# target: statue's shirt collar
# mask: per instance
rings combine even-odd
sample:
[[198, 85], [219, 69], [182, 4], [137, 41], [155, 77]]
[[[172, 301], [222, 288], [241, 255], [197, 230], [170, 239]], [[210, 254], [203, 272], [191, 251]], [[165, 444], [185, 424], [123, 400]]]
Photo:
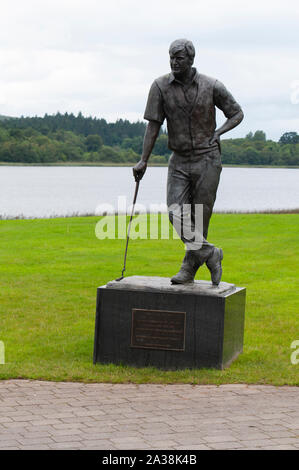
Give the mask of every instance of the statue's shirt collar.
[[[192, 69], [193, 73], [193, 78], [191, 82], [191, 83], [198, 82], [199, 80], [199, 75], [196, 68], [193, 67]], [[174, 82], [179, 83], [180, 85], [184, 85], [183, 84], [180, 80], [176, 79], [173, 73], [171, 72], [169, 75], [169, 84], [173, 83]]]

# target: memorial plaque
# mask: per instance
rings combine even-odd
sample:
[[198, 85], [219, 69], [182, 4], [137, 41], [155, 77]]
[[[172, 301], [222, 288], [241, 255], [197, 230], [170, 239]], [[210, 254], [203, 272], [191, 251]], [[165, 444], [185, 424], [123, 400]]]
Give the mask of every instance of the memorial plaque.
[[185, 333], [186, 313], [174, 311], [158, 310], [132, 309], [131, 347], [135, 348], [171, 350], [176, 351], [185, 351]]

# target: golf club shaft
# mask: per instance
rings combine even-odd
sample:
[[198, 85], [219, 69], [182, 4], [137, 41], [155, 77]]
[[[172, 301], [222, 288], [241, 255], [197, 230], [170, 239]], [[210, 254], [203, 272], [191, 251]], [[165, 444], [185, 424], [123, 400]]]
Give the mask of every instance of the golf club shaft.
[[126, 264], [127, 252], [130, 234], [131, 225], [134, 212], [135, 205], [137, 197], [139, 186], [140, 180], [136, 181], [135, 191], [132, 208], [130, 219], [128, 227], [127, 238], [125, 251], [124, 260], [124, 264], [122, 272], [122, 277], [126, 268]]

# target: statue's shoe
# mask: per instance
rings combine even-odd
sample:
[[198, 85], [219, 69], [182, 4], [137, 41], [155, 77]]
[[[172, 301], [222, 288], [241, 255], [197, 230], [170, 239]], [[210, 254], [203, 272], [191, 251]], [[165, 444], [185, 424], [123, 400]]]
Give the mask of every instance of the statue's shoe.
[[218, 286], [221, 280], [222, 272], [222, 267], [221, 262], [223, 258], [223, 252], [221, 248], [214, 247], [214, 249], [212, 253], [209, 257], [206, 262], [206, 264], [211, 274], [211, 278], [213, 285]]
[[171, 279], [171, 283], [174, 284], [185, 284], [194, 282], [194, 278], [195, 274], [193, 274], [183, 267], [181, 267], [180, 271], [174, 276]]

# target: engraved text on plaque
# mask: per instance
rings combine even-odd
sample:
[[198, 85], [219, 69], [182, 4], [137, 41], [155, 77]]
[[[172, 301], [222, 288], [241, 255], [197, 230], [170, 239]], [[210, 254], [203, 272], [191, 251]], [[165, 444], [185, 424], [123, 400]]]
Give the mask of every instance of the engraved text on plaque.
[[185, 331], [186, 313], [184, 312], [157, 310], [132, 309], [132, 316], [131, 347], [139, 348], [158, 349], [181, 351], [185, 351]]

